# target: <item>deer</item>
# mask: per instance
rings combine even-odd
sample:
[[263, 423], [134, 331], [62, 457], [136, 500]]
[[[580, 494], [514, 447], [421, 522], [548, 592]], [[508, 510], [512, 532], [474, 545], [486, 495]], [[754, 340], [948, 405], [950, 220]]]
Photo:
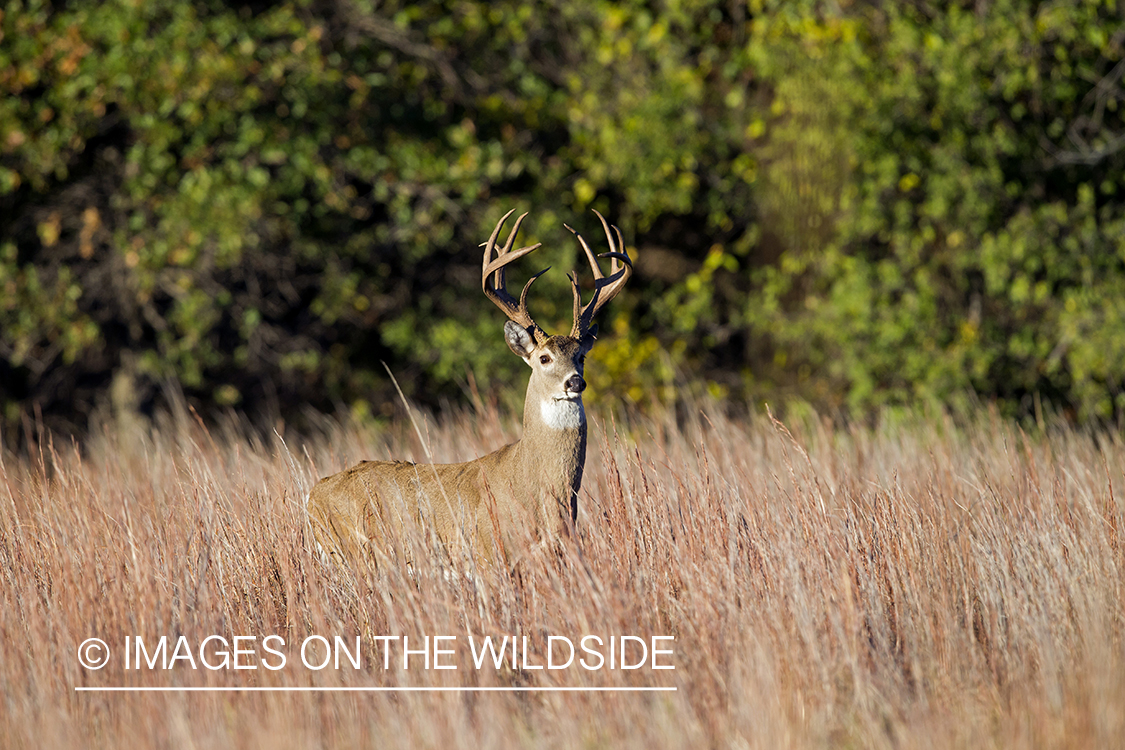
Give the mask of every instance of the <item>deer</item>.
[[[550, 269], [544, 269], [531, 276], [517, 299], [507, 291], [506, 272], [511, 264], [542, 246], [542, 242], [512, 250], [527, 212], [517, 218], [502, 248], [496, 243], [514, 208], [502, 217], [483, 246], [482, 291], [508, 318], [503, 329], [507, 346], [531, 368], [524, 404], [522, 438], [491, 453], [463, 463], [425, 464], [403, 461], [366, 461], [320, 480], [309, 493], [307, 508], [317, 546], [336, 560], [354, 560], [368, 551], [396, 556], [395, 533], [412, 522], [434, 532], [448, 553], [460, 543], [477, 559], [488, 565], [499, 555], [511, 565], [531, 546], [546, 544], [574, 530], [587, 447], [587, 425], [583, 401], [585, 360], [599, 330], [594, 318], [622, 289], [634, 271], [620, 231], [595, 210], [610, 249], [596, 256], [580, 233], [563, 224], [577, 238], [594, 275], [594, 288], [590, 302], [583, 304], [577, 273], [568, 274], [573, 294], [573, 324], [569, 335], [548, 335], [531, 317], [526, 300], [533, 283]], [[610, 276], [604, 276], [597, 258], [610, 259]], [[410, 553], [399, 548], [410, 566]]]

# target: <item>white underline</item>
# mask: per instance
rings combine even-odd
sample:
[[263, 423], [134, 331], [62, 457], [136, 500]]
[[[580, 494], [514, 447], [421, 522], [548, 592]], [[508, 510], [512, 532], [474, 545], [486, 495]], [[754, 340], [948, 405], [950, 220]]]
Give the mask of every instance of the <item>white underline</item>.
[[674, 692], [679, 689], [674, 686], [642, 687], [467, 687], [287, 687], [252, 686], [244, 687], [142, 687], [122, 686], [88, 687], [77, 686], [73, 689], [77, 692]]

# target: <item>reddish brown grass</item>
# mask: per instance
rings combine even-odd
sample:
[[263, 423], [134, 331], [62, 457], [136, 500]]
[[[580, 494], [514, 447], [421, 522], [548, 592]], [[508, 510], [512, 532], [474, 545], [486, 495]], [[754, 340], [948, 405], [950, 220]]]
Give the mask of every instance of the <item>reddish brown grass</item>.
[[[815, 419], [785, 427], [758, 416], [735, 422], [710, 411], [685, 425], [642, 419], [627, 427], [596, 421], [580, 504], [579, 536], [557, 557], [538, 555], [514, 575], [500, 569], [463, 577], [430, 552], [412, 573], [394, 564], [356, 570], [334, 567], [310, 550], [302, 500], [312, 480], [364, 458], [423, 458], [416, 436], [404, 429], [394, 438], [335, 425], [321, 439], [255, 439], [233, 426], [210, 433], [188, 418], [168, 419], [144, 438], [99, 437], [82, 446], [46, 439], [25, 456], [4, 455], [0, 475], [0, 744], [17, 747], [513, 747], [857, 747], [1114, 746], [1125, 736], [1125, 681], [1121, 486], [1125, 447], [1119, 437], [1058, 428], [1034, 438], [991, 416], [963, 428], [947, 418], [844, 430]], [[370, 639], [378, 635], [457, 635], [462, 653], [468, 635], [675, 635], [675, 671], [476, 670], [463, 658], [457, 671], [383, 669]], [[118, 651], [126, 636], [202, 639], [212, 635], [282, 635], [291, 659], [284, 671], [124, 670], [119, 651], [102, 671], [85, 671], [76, 660], [79, 642], [97, 635]], [[87, 693], [75, 687], [94, 686], [676, 686], [675, 693]], [[438, 461], [472, 458], [515, 436], [487, 414], [450, 420], [427, 434]], [[313, 672], [302, 667], [291, 647], [311, 634], [364, 638], [364, 668]]]

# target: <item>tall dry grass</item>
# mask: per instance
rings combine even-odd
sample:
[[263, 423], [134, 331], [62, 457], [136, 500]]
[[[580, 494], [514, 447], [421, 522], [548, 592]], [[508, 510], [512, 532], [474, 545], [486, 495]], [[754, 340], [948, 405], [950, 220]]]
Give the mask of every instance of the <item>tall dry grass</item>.
[[[405, 428], [389, 437], [337, 424], [312, 441], [279, 434], [262, 441], [235, 423], [209, 432], [186, 415], [167, 419], [144, 437], [104, 431], [84, 443], [44, 438], [26, 456], [3, 455], [0, 481], [0, 744], [12, 747], [453, 747], [1022, 747], [1111, 747], [1125, 738], [1125, 677], [1121, 531], [1125, 449], [1120, 437], [1058, 427], [1034, 438], [987, 414], [965, 427], [944, 417], [864, 430], [813, 420], [786, 427], [759, 416], [736, 421], [704, 408], [685, 424], [644, 419], [625, 425], [595, 420], [580, 507], [580, 536], [557, 556], [539, 555], [514, 574], [500, 569], [466, 577], [431, 554], [410, 571], [386, 564], [374, 570], [337, 568], [310, 551], [302, 498], [313, 480], [363, 458], [424, 456], [417, 436]], [[384, 669], [367, 640], [374, 635], [458, 635], [472, 634], [675, 635], [675, 671], [524, 671]], [[101, 672], [83, 670], [75, 652], [85, 637], [98, 636], [119, 650], [126, 635], [186, 637], [195, 644], [210, 635], [281, 635], [291, 647], [310, 633], [364, 637], [364, 669], [308, 671], [292, 655], [285, 670], [124, 670], [119, 652]], [[79, 693], [75, 686], [181, 686], [674, 685], [676, 693]], [[429, 427], [427, 438], [440, 461], [473, 457], [515, 437], [492, 412]]]

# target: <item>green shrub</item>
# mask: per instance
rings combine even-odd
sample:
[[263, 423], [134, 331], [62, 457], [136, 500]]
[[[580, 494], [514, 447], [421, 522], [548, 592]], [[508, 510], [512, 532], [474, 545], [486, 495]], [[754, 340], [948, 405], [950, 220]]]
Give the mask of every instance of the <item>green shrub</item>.
[[1105, 3], [843, 6], [814, 3], [438, 2], [290, 1], [265, 6], [172, 0], [48, 3], [10, 2], [0, 17], [0, 392], [8, 421], [31, 409], [81, 423], [104, 401], [115, 373], [126, 373], [143, 408], [170, 382], [202, 410], [232, 406], [255, 413], [365, 404], [378, 416], [394, 409], [386, 361], [410, 395], [438, 405], [472, 379], [486, 389], [505, 388], [524, 371], [502, 343], [499, 315], [479, 292], [479, 243], [508, 208], [533, 211], [523, 239], [546, 244], [513, 273], [513, 284], [547, 264], [557, 268], [537, 284], [532, 312], [551, 331], [570, 327], [570, 292], [563, 270], [583, 266], [565, 220], [600, 246], [600, 229], [587, 210], [596, 207], [621, 226], [638, 262], [636, 278], [607, 314], [591, 374], [599, 398], [669, 402], [698, 380], [712, 393], [751, 399], [795, 397], [855, 409], [981, 394], [1018, 413], [1039, 397], [1087, 419], [1123, 413], [1125, 244], [1119, 188], [1125, 132], [1121, 116], [1122, 21]]

